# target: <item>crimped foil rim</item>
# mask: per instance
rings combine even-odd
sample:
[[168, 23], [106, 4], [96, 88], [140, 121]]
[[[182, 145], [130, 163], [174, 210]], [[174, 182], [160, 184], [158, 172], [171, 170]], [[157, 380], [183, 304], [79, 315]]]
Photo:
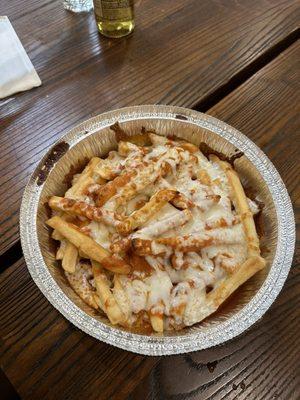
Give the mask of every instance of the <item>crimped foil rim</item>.
[[28, 269], [34, 281], [50, 303], [78, 328], [101, 341], [132, 352], [154, 356], [184, 353], [204, 349], [221, 344], [242, 333], [262, 317], [278, 295], [287, 277], [293, 257], [295, 242], [295, 225], [292, 205], [286, 188], [279, 174], [269, 159], [251, 140], [234, 128], [223, 122], [206, 114], [180, 107], [159, 105], [146, 105], [129, 107], [108, 112], [92, 118], [76, 126], [58, 141], [64, 140], [72, 147], [81, 140], [98, 130], [109, 126], [117, 120], [121, 122], [143, 119], [176, 119], [179, 114], [187, 119], [180, 119], [181, 123], [194, 124], [210, 130], [228, 141], [244, 153], [260, 173], [267, 184], [273, 200], [278, 221], [278, 240], [274, 260], [264, 283], [250, 302], [234, 315], [225, 321], [201, 331], [189, 333], [185, 335], [172, 337], [146, 336], [124, 331], [108, 326], [85, 313], [66, 296], [52, 277], [43, 259], [38, 239], [36, 221], [39, 199], [43, 186], [36, 186], [36, 172], [42, 164], [42, 160], [30, 178], [23, 195], [20, 216], [20, 228], [22, 248]]

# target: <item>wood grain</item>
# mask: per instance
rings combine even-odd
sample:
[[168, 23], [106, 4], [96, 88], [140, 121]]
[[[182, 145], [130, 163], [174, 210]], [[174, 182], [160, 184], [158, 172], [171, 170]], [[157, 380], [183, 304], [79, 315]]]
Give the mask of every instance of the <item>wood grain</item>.
[[208, 111], [208, 113], [228, 123], [241, 131], [257, 144], [270, 158], [279, 172], [286, 185], [298, 215], [298, 211], [300, 196], [300, 178], [298, 165], [300, 150], [300, 133], [299, 129], [300, 123], [300, 42], [299, 40], [279, 56], [271, 63], [251, 77], [247, 82]]
[[1, 167], [0, 188], [0, 222], [1, 236], [0, 253], [4, 252], [18, 240], [18, 213], [23, 189], [30, 173], [47, 148], [66, 131], [82, 120], [107, 110], [128, 105], [147, 103], [165, 103], [193, 107], [240, 74], [272, 47], [282, 41], [296, 29], [299, 18], [299, 4], [297, 0], [185, 0], [143, 0], [137, 10], [137, 28], [132, 36], [122, 40], [108, 40], [98, 35], [92, 14], [74, 15], [62, 9], [61, 1], [33, 0], [27, 1], [11, 0], [5, 9], [0, 5], [0, 12], [9, 16], [43, 82], [41, 87], [24, 93], [12, 96], [10, 101], [0, 107], [1, 119], [0, 129]]
[[[298, 400], [300, 396], [300, 363], [299, 350], [300, 346], [299, 327], [300, 314], [299, 310], [300, 276], [300, 246], [298, 241], [293, 266], [282, 293], [263, 319], [243, 335], [230, 342], [212, 349], [181, 356], [162, 358], [150, 375], [146, 377], [129, 397], [130, 400], [146, 399], [199, 400], [249, 399], [262, 400]], [[268, 65], [210, 110], [209, 114], [218, 117], [239, 129], [257, 143], [269, 156], [279, 171], [287, 187], [294, 204], [296, 213], [298, 240], [300, 235], [300, 188], [298, 163], [300, 151], [299, 121], [300, 97], [299, 81], [300, 43], [297, 42]]]
[[[182, 400], [229, 400], [234, 399], [277, 400], [296, 400], [300, 398], [299, 318], [300, 264], [299, 241], [294, 263], [287, 282], [277, 300], [261, 321], [246, 333], [230, 342], [212, 349], [181, 356], [154, 358], [139, 356], [105, 345], [84, 334], [70, 324], [48, 303], [32, 281], [22, 259], [0, 276], [0, 309], [1, 363], [4, 371], [23, 399], [51, 399], [56, 398], [79, 399]], [[297, 170], [297, 152], [299, 141], [295, 133], [299, 102], [299, 42], [295, 44], [212, 109], [210, 113], [218, 116], [242, 130], [258, 144], [262, 146], [278, 168], [294, 201], [296, 214], [299, 221], [299, 190]]]

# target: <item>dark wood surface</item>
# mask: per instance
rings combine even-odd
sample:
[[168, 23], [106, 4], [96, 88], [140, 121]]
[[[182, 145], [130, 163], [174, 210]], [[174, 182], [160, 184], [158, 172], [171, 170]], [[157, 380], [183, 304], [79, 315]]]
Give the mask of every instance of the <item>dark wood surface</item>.
[[298, 0], [142, 0], [137, 8], [137, 28], [132, 36], [122, 40], [109, 40], [98, 35], [92, 14], [86, 15], [74, 15], [62, 10], [62, 0], [50, 1], [42, 0], [0, 2], [0, 15], [8, 15], [24, 45], [43, 82], [42, 87], [11, 97], [11, 101], [0, 106], [0, 146], [1, 152], [0, 171], [0, 225], [1, 233], [0, 254], [8, 250], [18, 239], [18, 214], [23, 189], [30, 173], [47, 148], [71, 127], [89, 117], [114, 108], [135, 104], [160, 103], [180, 105], [204, 110], [268, 60], [295, 39], [300, 15]]
[[[22, 259], [7, 267], [0, 277], [0, 307], [1, 367], [23, 399], [77, 399], [184, 400], [188, 399], [205, 400], [237, 399], [264, 400], [278, 399], [283, 400], [298, 400], [300, 396], [299, 318], [300, 266], [299, 242], [293, 265], [283, 290], [274, 304], [261, 321], [243, 335], [219, 347], [186, 355], [156, 358], [139, 356], [101, 343], [81, 332], [61, 316], [45, 299], [33, 282]], [[296, 217], [299, 223], [299, 172], [297, 165], [299, 150], [299, 74], [300, 46], [298, 41], [287, 48], [211, 108], [208, 113], [226, 121], [239, 129], [251, 138], [268, 154], [283, 177], [295, 206]], [[260, 2], [275, 10], [278, 5], [287, 3], [273, 2]], [[24, 112], [24, 118], [30, 119], [30, 112]], [[170, 92], [175, 83], [168, 82]], [[45, 116], [49, 106], [45, 99]], [[48, 130], [44, 140], [50, 140]], [[236, 2], [240, 8], [244, 2]], [[194, 82], [195, 87], [200, 87], [198, 82]], [[219, 6], [222, 2], [211, 2]], [[191, 95], [187, 89], [186, 96]]]

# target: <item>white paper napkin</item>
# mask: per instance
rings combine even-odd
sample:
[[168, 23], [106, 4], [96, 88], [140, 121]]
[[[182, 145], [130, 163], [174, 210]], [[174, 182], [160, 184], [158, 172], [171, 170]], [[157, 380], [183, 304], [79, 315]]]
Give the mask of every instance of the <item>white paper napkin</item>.
[[0, 99], [21, 91], [24, 91], [41, 85], [41, 81], [20, 41], [7, 16], [0, 16]]

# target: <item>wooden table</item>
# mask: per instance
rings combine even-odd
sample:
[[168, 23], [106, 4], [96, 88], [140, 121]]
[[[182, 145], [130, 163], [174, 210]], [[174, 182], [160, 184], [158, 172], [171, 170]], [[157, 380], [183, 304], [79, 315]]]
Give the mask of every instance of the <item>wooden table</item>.
[[278, 169], [289, 190], [299, 220], [299, 171], [297, 165], [299, 155], [300, 49], [298, 24], [300, 16], [298, 0], [143, 0], [137, 8], [136, 29], [132, 36], [121, 40], [109, 40], [98, 35], [92, 14], [74, 15], [63, 10], [60, 1], [11, 0], [8, 4], [0, 4], [0, 15], [8, 15], [43, 82], [40, 88], [12, 96], [0, 104], [0, 138], [1, 160], [0, 195], [1, 269], [0, 280], [1, 388], [8, 398], [41, 399], [171, 399], [175, 400], [192, 399], [255, 399], [300, 399], [299, 313], [300, 271], [297, 251], [290, 275], [281, 294], [262, 320], [243, 335], [217, 348], [181, 356], [155, 358], [136, 355], [101, 343], [81, 332], [60, 315], [46, 300], [30, 278], [22, 256], [18, 232], [18, 214], [23, 189], [30, 173], [47, 148], [71, 127], [89, 117], [114, 108], [135, 104], [162, 103], [189, 107], [214, 115], [242, 131], [263, 149]]

